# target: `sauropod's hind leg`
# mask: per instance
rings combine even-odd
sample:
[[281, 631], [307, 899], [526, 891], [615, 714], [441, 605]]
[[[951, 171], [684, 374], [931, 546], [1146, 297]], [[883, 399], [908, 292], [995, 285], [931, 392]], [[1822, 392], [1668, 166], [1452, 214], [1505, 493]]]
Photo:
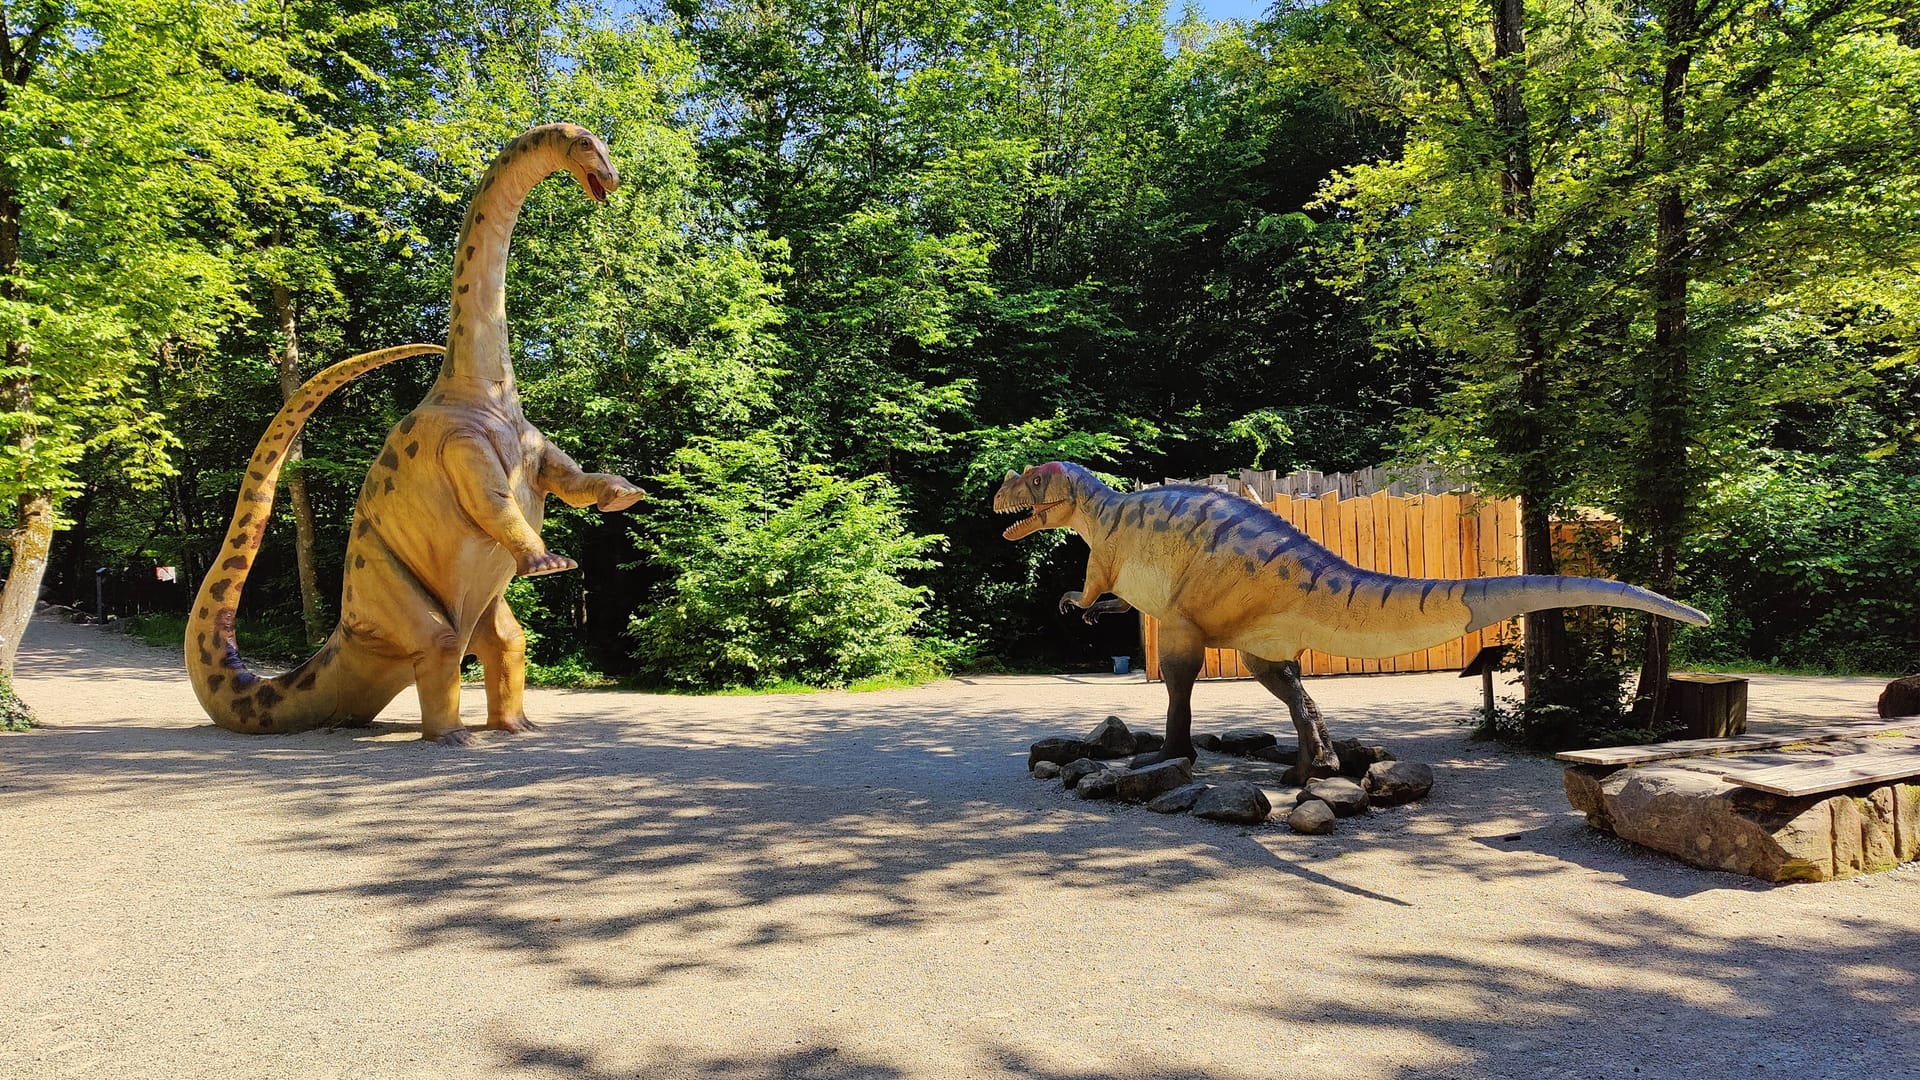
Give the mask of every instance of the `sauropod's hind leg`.
[[1336, 775], [1339, 770], [1339, 762], [1319, 710], [1303, 687], [1298, 663], [1294, 661], [1276, 662], [1242, 652], [1243, 663], [1262, 685], [1287, 705], [1299, 739], [1298, 771], [1303, 785], [1310, 779]]
[[524, 715], [526, 635], [503, 597], [496, 597], [477, 622], [470, 647], [483, 666], [488, 713], [487, 728], [518, 733], [534, 730], [537, 726]]

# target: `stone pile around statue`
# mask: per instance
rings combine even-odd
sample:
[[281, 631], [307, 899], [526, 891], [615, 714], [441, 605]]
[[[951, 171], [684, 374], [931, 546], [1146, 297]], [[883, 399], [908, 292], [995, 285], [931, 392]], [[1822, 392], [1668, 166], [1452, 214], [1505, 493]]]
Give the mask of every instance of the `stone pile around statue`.
[[1334, 742], [1343, 776], [1310, 780], [1291, 800], [1279, 800], [1290, 809], [1275, 813], [1278, 788], [1299, 786], [1298, 748], [1265, 731], [1241, 730], [1195, 736], [1197, 748], [1235, 761], [1202, 758], [1143, 761], [1137, 769], [1123, 759], [1161, 750], [1161, 736], [1131, 731], [1119, 717], [1110, 716], [1084, 737], [1049, 736], [1030, 745], [1027, 767], [1037, 780], [1060, 780], [1063, 789], [1087, 800], [1109, 800], [1141, 805], [1160, 814], [1182, 813], [1231, 824], [1259, 825], [1282, 817], [1295, 832], [1320, 836], [1334, 831], [1336, 820], [1424, 799], [1434, 782], [1430, 766], [1397, 760], [1386, 748], [1348, 739]]

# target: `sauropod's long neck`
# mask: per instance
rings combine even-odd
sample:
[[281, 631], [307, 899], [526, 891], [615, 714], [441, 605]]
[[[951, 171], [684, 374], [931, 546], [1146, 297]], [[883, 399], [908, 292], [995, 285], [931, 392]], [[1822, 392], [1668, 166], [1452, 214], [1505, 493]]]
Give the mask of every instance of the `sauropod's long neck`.
[[[530, 190], [552, 173], [566, 168], [567, 139], [562, 132], [540, 127], [509, 143], [487, 171], [470, 206], [456, 252], [446, 356], [435, 389], [482, 394], [497, 401], [516, 401], [504, 297], [505, 275], [511, 236], [521, 208]], [[477, 379], [481, 385], [460, 383]]]

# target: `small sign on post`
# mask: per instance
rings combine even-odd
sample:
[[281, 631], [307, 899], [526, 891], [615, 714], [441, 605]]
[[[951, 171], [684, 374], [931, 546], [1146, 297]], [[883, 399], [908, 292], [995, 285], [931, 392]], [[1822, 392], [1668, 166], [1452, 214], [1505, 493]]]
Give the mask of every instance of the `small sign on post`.
[[1490, 721], [1493, 716], [1495, 705], [1493, 682], [1493, 673], [1504, 660], [1511, 646], [1503, 643], [1486, 646], [1480, 649], [1460, 672], [1460, 677], [1470, 677], [1477, 674], [1481, 675], [1485, 715]]

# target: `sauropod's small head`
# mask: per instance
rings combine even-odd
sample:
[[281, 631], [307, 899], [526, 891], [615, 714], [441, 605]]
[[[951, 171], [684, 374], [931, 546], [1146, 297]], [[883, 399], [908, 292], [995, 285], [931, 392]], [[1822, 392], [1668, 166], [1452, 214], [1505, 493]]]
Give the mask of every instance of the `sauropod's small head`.
[[994, 511], [1002, 514], [1030, 510], [1031, 514], [1004, 530], [1003, 535], [1007, 540], [1017, 540], [1040, 530], [1069, 527], [1077, 515], [1074, 499], [1079, 495], [1077, 477], [1083, 471], [1064, 462], [1050, 462], [1042, 465], [1030, 467], [1019, 473], [1008, 471], [994, 498]]
[[568, 138], [566, 157], [567, 168], [588, 196], [596, 202], [604, 202], [608, 194], [618, 188], [620, 182], [617, 171], [612, 164], [605, 143], [591, 132], [575, 125], [567, 125], [565, 131]]

